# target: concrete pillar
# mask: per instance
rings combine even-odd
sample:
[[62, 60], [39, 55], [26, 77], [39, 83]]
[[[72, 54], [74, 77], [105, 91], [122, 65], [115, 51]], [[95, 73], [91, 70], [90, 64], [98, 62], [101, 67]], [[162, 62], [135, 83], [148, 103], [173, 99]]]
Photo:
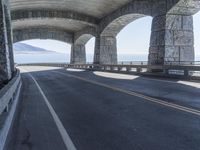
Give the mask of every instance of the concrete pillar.
[[116, 37], [110, 36], [101, 36], [96, 38], [95, 46], [95, 50], [94, 63], [97, 64], [117, 64], [118, 60], [117, 62], [117, 42]]
[[4, 5], [5, 19], [6, 25], [7, 37], [9, 52], [10, 65], [12, 74], [15, 72], [14, 58], [13, 47], [13, 36], [12, 32], [11, 21], [10, 8], [8, 6]]
[[7, 35], [6, 22], [6, 18], [5, 11], [4, 7], [6, 7], [3, 0], [0, 0], [0, 80], [1, 82], [6, 81], [10, 79], [11, 79], [12, 74], [11, 70], [10, 61], [8, 40]]
[[71, 62], [69, 63], [74, 64], [86, 64], [86, 54], [85, 45], [79, 44], [81, 45], [77, 44], [79, 45], [76, 44], [73, 44], [71, 50]]
[[94, 64], [100, 64], [100, 37], [98, 37], [100, 36], [96, 37], [95, 41], [95, 45], [94, 56], [94, 62], [93, 60]]
[[170, 61], [180, 62], [181, 61], [194, 61], [194, 43], [193, 24], [193, 20], [192, 16], [186, 16], [180, 15], [168, 14], [166, 15], [158, 16], [154, 17], [152, 25], [152, 30], [150, 47], [149, 52], [149, 65], [163, 65]]

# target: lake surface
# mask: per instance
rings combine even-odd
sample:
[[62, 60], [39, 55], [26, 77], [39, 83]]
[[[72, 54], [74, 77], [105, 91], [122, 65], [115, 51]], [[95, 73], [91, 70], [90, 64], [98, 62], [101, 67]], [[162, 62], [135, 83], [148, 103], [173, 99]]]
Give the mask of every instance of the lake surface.
[[[50, 62], [55, 63], [55, 62], [59, 63], [63, 63], [70, 62], [70, 56], [69, 54], [55, 53], [37, 53], [39, 54], [34, 53], [32, 54], [15, 54], [15, 62], [19, 64], [26, 63], [46, 63]], [[118, 61], [147, 61], [148, 59], [148, 55], [142, 54], [119, 54], [118, 57]], [[87, 62], [93, 62], [93, 55], [89, 54], [87, 56]], [[199, 55], [197, 56], [196, 57], [196, 61], [200, 61], [200, 55]]]

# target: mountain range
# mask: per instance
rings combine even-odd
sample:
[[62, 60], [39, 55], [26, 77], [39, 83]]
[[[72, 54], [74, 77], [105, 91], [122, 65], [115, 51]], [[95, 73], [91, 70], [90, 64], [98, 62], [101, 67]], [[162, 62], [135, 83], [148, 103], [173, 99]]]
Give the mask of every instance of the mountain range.
[[16, 43], [15, 45], [14, 43], [13, 50], [14, 48], [14, 53], [17, 54], [25, 54], [30, 53], [28, 54], [33, 53], [57, 53], [54, 51], [52, 51], [41, 48], [34, 46], [23, 43]]

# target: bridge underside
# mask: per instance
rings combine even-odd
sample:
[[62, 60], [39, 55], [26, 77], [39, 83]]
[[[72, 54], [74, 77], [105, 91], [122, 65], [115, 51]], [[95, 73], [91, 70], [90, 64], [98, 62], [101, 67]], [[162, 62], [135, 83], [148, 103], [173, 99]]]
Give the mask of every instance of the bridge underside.
[[55, 1], [47, 0], [42, 1], [38, 0], [33, 1], [27, 0], [1, 0], [1, 5], [0, 9], [1, 13], [0, 22], [1, 43], [0, 47], [1, 61], [0, 75], [1, 80], [9, 80], [14, 72], [14, 64], [13, 57], [12, 42], [17, 42], [30, 39], [54, 39], [66, 42], [72, 45], [71, 56], [71, 63], [78, 64], [86, 63], [85, 49], [85, 45], [91, 37], [96, 37], [94, 61], [95, 64], [117, 64], [117, 43], [116, 36], [123, 28], [131, 22], [139, 18], [146, 16], [150, 16], [153, 18], [151, 40], [149, 51], [149, 59], [150, 71], [152, 66], [159, 65], [164, 65], [166, 61], [194, 61], [194, 46], [193, 23], [192, 15], [200, 10], [200, 0], [175, 0], [171, 1], [161, 0], [87, 0], [84, 1], [80, 0], [67, 1], [59, 0]]

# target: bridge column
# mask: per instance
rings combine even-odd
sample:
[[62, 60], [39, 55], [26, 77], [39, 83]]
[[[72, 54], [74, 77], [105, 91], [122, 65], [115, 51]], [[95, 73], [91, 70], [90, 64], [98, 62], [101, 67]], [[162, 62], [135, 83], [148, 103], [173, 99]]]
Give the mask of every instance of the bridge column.
[[71, 58], [70, 63], [73, 64], [86, 64], [86, 54], [85, 45], [79, 44], [74, 44], [72, 45], [71, 54]]
[[152, 30], [150, 47], [149, 52], [149, 62], [150, 68], [151, 70], [151, 66], [159, 65], [163, 65], [170, 61], [180, 62], [181, 61], [194, 61], [194, 43], [193, 24], [193, 20], [192, 16], [176, 15], [172, 14], [168, 14], [166, 15], [158, 16], [154, 17], [152, 25]]
[[96, 38], [95, 46], [95, 50], [94, 63], [97, 64], [117, 64], [118, 60], [117, 62], [117, 42], [116, 37], [110, 36], [101, 36]]
[[[10, 57], [10, 55], [9, 44], [11, 44], [13, 43], [9, 43], [9, 35], [8, 32], [11, 32], [9, 26], [7, 29], [6, 20], [8, 19], [6, 15], [6, 10], [7, 6], [4, 2], [3, 0], [0, 0], [0, 82], [6, 81], [10, 79], [11, 79], [12, 75], [11, 62], [10, 58], [12, 57], [13, 59], [13, 56]], [[14, 64], [12, 64], [13, 66], [14, 68]]]
[[10, 11], [9, 7], [5, 5], [4, 7], [5, 13], [6, 28], [7, 34], [7, 39], [9, 51], [9, 53], [10, 64], [12, 75], [15, 71], [14, 59], [13, 46], [13, 37], [11, 23], [11, 18]]

